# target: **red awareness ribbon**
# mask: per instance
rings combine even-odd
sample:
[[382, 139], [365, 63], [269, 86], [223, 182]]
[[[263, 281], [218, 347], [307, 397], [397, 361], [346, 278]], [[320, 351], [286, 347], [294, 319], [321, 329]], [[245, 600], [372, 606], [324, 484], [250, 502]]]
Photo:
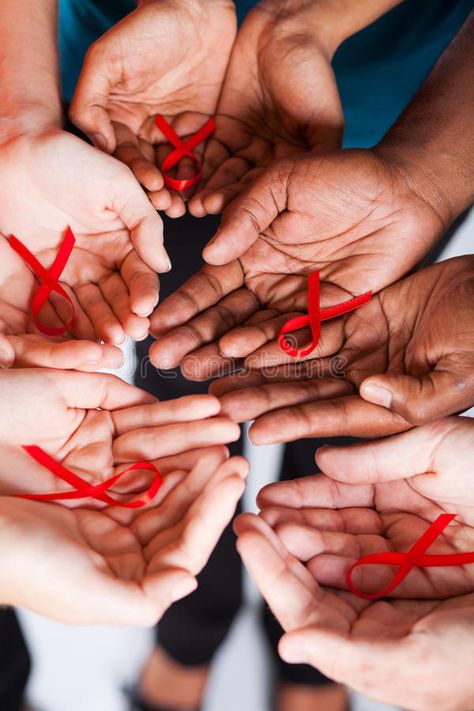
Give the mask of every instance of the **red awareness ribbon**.
[[[45, 269], [25, 245], [12, 235], [10, 237], [10, 246], [21, 256], [41, 282], [40, 287], [33, 299], [32, 306], [33, 319], [36, 327], [41, 333], [51, 336], [62, 335], [70, 329], [74, 321], [75, 312], [73, 303], [69, 295], [59, 283], [59, 279], [67, 263], [75, 243], [75, 238], [69, 226], [65, 237], [54, 262], [49, 270]], [[72, 312], [71, 318], [66, 325], [56, 328], [43, 324], [40, 319], [39, 314], [53, 291], [59, 294], [67, 300], [71, 306]]]
[[[474, 552], [450, 554], [431, 555], [424, 553], [451, 522], [456, 518], [456, 514], [441, 514], [407, 553], [392, 552], [378, 553], [365, 556], [358, 560], [349, 570], [346, 575], [346, 582], [351, 592], [361, 598], [367, 600], [375, 600], [389, 595], [407, 576], [414, 567], [448, 567], [474, 563]], [[398, 566], [398, 570], [395, 574], [390, 584], [377, 593], [370, 594], [362, 592], [352, 583], [352, 576], [354, 569], [364, 565], [381, 565]]]
[[[372, 291], [367, 292], [344, 303], [320, 310], [320, 278], [318, 270], [308, 276], [308, 314], [290, 319], [281, 329], [278, 338], [278, 345], [285, 352], [294, 358], [302, 358], [308, 355], [316, 348], [320, 338], [321, 322], [329, 320], [350, 312], [369, 302], [372, 296]], [[285, 334], [307, 327], [311, 327], [312, 343], [303, 349], [297, 349], [285, 338]]]
[[[163, 175], [165, 185], [173, 190], [181, 192], [188, 190], [194, 187], [199, 183], [202, 173], [202, 161], [193, 151], [196, 147], [207, 139], [215, 130], [215, 122], [214, 118], [210, 118], [198, 132], [189, 139], [185, 141], [181, 139], [163, 116], [158, 115], [155, 121], [156, 125], [167, 139], [174, 147], [174, 149], [163, 162], [161, 168]], [[196, 175], [192, 178], [188, 179], [177, 179], [170, 177], [168, 173], [186, 156], [192, 159], [195, 163], [197, 167]]]
[[[23, 448], [30, 456], [56, 476], [74, 487], [76, 491], [62, 492], [57, 492], [49, 494], [36, 494], [18, 495], [19, 498], [41, 501], [75, 500], [86, 498], [94, 498], [110, 506], [134, 509], [143, 507], [152, 502], [161, 486], [163, 481], [159, 471], [151, 462], [139, 462], [134, 464], [118, 474], [97, 485], [92, 485], [60, 464], [37, 446], [24, 446]], [[137, 470], [145, 470], [154, 472], [155, 476], [152, 483], [145, 493], [129, 501], [124, 503], [106, 494], [126, 473]]]

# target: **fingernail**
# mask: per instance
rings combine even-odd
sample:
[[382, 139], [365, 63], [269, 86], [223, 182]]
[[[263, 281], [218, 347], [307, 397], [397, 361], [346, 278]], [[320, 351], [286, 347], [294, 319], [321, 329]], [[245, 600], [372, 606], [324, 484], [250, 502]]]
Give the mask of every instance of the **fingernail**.
[[197, 587], [197, 583], [196, 579], [190, 577], [179, 580], [175, 585], [173, 589], [173, 595], [172, 593], [173, 601], [175, 602], [185, 597], [193, 592]]
[[391, 391], [380, 385], [368, 382], [361, 387], [361, 393], [364, 399], [375, 404], [388, 408], [391, 407], [393, 397]]
[[171, 271], [172, 267], [172, 266], [171, 262], [169, 258], [167, 258], [166, 263], [166, 267], [167, 267], [166, 271], [168, 272]]
[[307, 661], [307, 656], [306, 651], [303, 646], [299, 640], [288, 639], [282, 646], [280, 653], [283, 660], [289, 663], [297, 664], [306, 663]]
[[103, 135], [101, 134], [95, 134], [91, 136], [92, 143], [93, 141], [94, 146], [100, 150], [105, 151], [107, 150], [107, 141]]

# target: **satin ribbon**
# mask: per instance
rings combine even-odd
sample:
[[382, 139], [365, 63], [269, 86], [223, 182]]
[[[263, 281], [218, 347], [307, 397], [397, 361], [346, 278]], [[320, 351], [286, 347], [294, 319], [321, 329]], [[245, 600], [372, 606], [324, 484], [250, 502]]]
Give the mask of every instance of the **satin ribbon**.
[[[202, 161], [193, 151], [196, 147], [207, 139], [215, 130], [215, 122], [214, 118], [210, 118], [199, 131], [186, 141], [181, 139], [163, 116], [158, 115], [155, 121], [156, 125], [167, 139], [174, 146], [174, 150], [170, 154], [163, 162], [161, 168], [163, 175], [165, 185], [173, 190], [181, 192], [188, 190], [194, 187], [199, 183], [202, 173]], [[167, 174], [186, 156], [192, 159], [197, 166], [197, 171], [195, 177], [188, 179], [174, 179]]]
[[[432, 524], [408, 552], [404, 553], [391, 552], [379, 553], [364, 556], [355, 563], [346, 574], [346, 582], [351, 592], [361, 598], [368, 600], [375, 600], [389, 595], [407, 576], [414, 567], [438, 567], [466, 565], [474, 562], [474, 552], [450, 554], [431, 555], [424, 553], [451, 522], [456, 518], [456, 514], [441, 514]], [[370, 594], [362, 592], [352, 583], [352, 575], [355, 569], [365, 565], [382, 565], [397, 566], [398, 568], [390, 584], [377, 593]]]
[[[369, 302], [372, 296], [372, 291], [367, 292], [344, 303], [320, 310], [320, 280], [319, 271], [314, 271], [308, 278], [308, 314], [290, 319], [281, 329], [278, 338], [278, 344], [281, 349], [292, 357], [299, 358], [306, 357], [316, 348], [320, 338], [321, 322], [329, 320], [350, 312]], [[312, 337], [312, 343], [305, 348], [297, 349], [285, 338], [285, 334], [304, 328], [310, 326]]]
[[[75, 238], [71, 230], [68, 226], [65, 237], [54, 262], [49, 270], [45, 269], [31, 252], [14, 235], [10, 236], [10, 246], [21, 256], [41, 282], [39, 290], [35, 295], [32, 302], [32, 311], [34, 323], [38, 331], [46, 335], [53, 336], [62, 335], [70, 329], [74, 321], [75, 312], [73, 303], [69, 295], [59, 283], [59, 279], [67, 263], [75, 243]], [[59, 294], [67, 300], [71, 306], [72, 314], [70, 321], [62, 327], [54, 328], [43, 324], [38, 316], [53, 291]]]
[[[96, 499], [110, 506], [126, 508], [141, 508], [152, 502], [161, 486], [163, 481], [159, 472], [153, 464], [148, 462], [139, 462], [134, 464], [118, 474], [96, 485], [92, 485], [60, 464], [37, 446], [24, 446], [23, 448], [30, 456], [56, 476], [74, 487], [76, 491], [49, 493], [51, 494], [34, 494], [18, 495], [19, 498], [41, 501], [50, 501], [73, 500], [88, 498]], [[106, 494], [126, 473], [137, 470], [145, 470], [154, 472], [155, 476], [152, 483], [145, 493], [124, 503]]]

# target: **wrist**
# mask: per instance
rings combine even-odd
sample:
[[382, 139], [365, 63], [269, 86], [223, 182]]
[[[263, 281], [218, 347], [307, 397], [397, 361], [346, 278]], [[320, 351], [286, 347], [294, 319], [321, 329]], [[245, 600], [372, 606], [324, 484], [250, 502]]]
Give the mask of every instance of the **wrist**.
[[425, 202], [438, 215], [446, 229], [469, 205], [469, 200], [464, 200], [456, 190], [458, 179], [456, 175], [456, 168], [449, 155], [436, 150], [431, 144], [425, 145], [419, 140], [396, 141], [389, 136], [377, 146], [373, 148], [372, 152], [400, 174], [409, 188]]
[[43, 132], [52, 129], [62, 129], [62, 111], [59, 101], [57, 107], [19, 103], [5, 111], [5, 106], [0, 109], [0, 143], [4, 143], [20, 135]]
[[310, 38], [313, 43], [319, 46], [330, 62], [341, 44], [359, 28], [352, 26], [351, 16], [343, 6], [332, 0], [315, 0], [309, 4], [307, 0], [261, 0], [255, 10], [272, 15], [272, 24], [278, 27], [279, 31], [285, 34]]

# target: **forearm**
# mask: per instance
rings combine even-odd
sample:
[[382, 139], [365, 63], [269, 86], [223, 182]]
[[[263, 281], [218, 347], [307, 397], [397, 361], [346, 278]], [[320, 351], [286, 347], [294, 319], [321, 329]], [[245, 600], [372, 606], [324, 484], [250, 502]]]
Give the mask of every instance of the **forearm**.
[[415, 189], [434, 205], [448, 224], [458, 215], [471, 205], [474, 199], [474, 11], [441, 57], [421, 90], [377, 148], [376, 152], [399, 165]]
[[61, 112], [57, 40], [57, 0], [2, 0], [0, 8], [0, 94], [2, 98], [0, 105], [0, 141], [20, 132], [50, 125], [60, 126], [61, 120]]

